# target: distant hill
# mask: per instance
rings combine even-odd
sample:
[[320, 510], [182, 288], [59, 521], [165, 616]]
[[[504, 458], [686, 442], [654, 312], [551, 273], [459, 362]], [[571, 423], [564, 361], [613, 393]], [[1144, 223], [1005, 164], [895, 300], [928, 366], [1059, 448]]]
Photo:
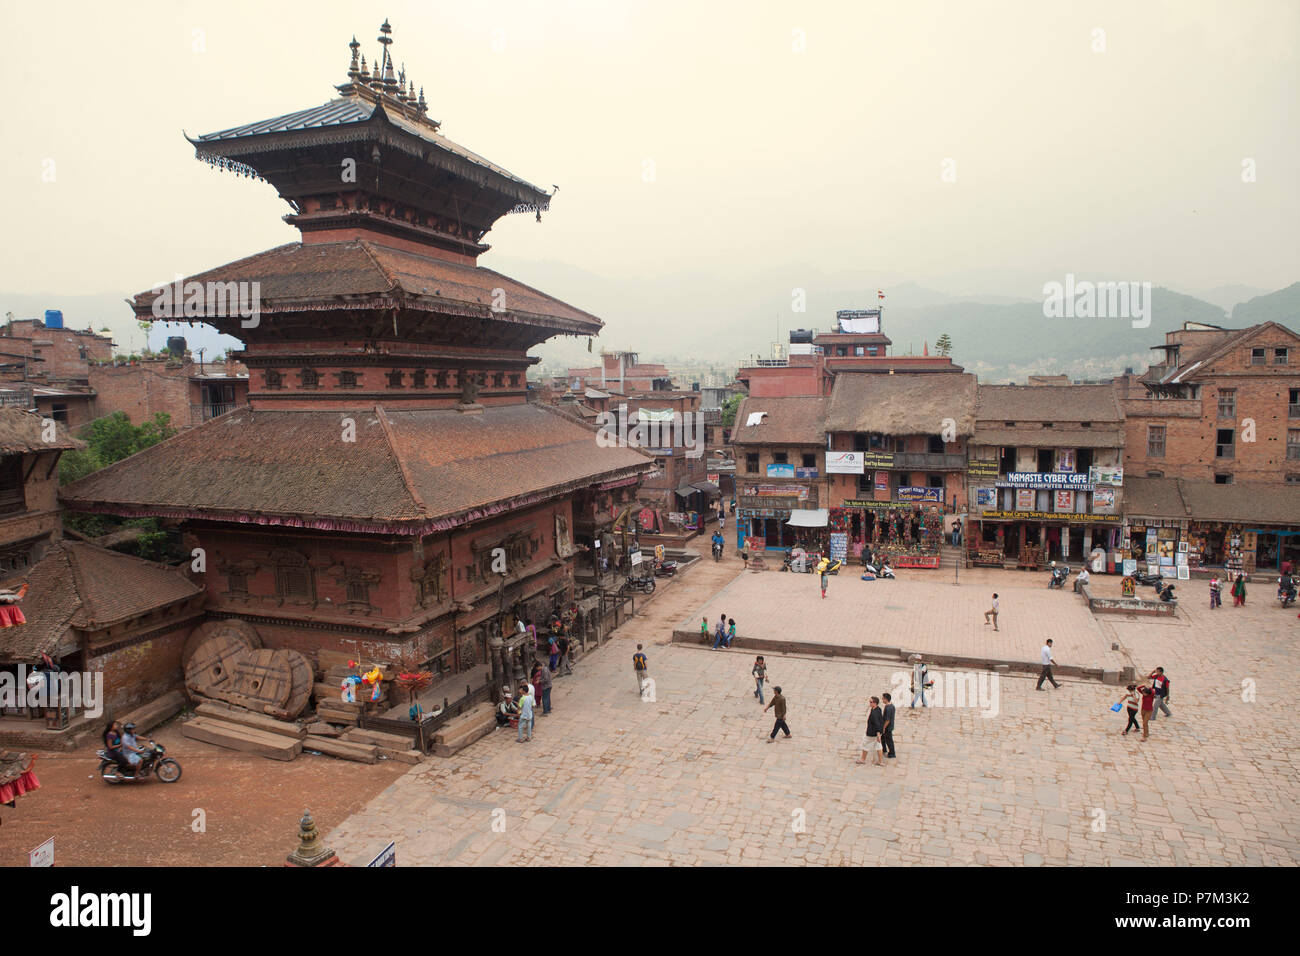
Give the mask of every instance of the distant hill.
[[1286, 288], [1253, 298], [1236, 306], [1232, 311], [1232, 324], [1242, 327], [1269, 321], [1273, 321], [1286, 326], [1294, 331], [1300, 331], [1300, 281]]

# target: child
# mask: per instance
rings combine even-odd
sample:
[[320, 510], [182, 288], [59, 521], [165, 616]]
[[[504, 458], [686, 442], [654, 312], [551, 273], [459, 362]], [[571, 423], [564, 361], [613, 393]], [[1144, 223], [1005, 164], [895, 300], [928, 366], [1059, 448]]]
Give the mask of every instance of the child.
[[758, 655], [752, 669], [752, 674], [756, 681], [756, 688], [753, 695], [760, 701], [760, 704], [764, 704], [763, 687], [766, 677], [766, 667], [764, 659], [762, 655]]
[[702, 617], [701, 630], [702, 641], [705, 643], [709, 643], [710, 631], [707, 619], [707, 617]]
[[730, 648], [736, 637], [736, 622], [732, 619], [728, 619], [728, 632], [725, 644], [726, 647]]
[[1221, 606], [1221, 587], [1219, 578], [1216, 574], [1210, 581], [1210, 608], [1214, 609]]
[[1137, 717], [1140, 708], [1136, 684], [1130, 683], [1127, 687], [1127, 692], [1120, 702], [1124, 704], [1127, 710], [1128, 723], [1121, 735], [1127, 735], [1130, 730], [1141, 730]]

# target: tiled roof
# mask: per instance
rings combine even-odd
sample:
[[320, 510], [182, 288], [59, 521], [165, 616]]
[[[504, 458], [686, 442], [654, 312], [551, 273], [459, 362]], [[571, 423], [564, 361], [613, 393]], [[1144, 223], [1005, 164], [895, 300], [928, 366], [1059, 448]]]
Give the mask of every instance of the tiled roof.
[[968, 373], [918, 374], [877, 374], [853, 371], [841, 371], [836, 374], [826, 425], [826, 431], [876, 433], [898, 436], [914, 434], [939, 435], [945, 430], [944, 420], [952, 419], [957, 436], [969, 436], [973, 433], [976, 390], [976, 377]]
[[78, 650], [78, 642], [71, 629], [94, 630], [107, 627], [200, 593], [202, 589], [180, 573], [164, 565], [149, 562], [88, 543], [64, 540], [50, 547], [43, 558], [25, 575], [29, 589], [21, 605], [27, 624], [0, 630], [0, 659], [33, 662], [43, 652], [55, 657]]
[[[230, 150], [222, 147], [259, 137], [301, 131], [368, 124], [381, 107], [356, 95], [346, 95], [322, 105], [256, 122], [199, 136], [191, 141], [200, 157], [208, 153], [227, 154]], [[382, 109], [382, 118], [391, 126], [427, 144], [468, 161], [537, 194], [543, 201], [547, 198], [544, 191], [441, 134], [431, 122], [413, 120], [397, 110]], [[255, 144], [249, 144], [249, 152], [253, 150]]]
[[978, 421], [1000, 424], [1005, 421], [1050, 421], [1063, 423], [1094, 422], [1122, 422], [1123, 417], [1113, 385], [981, 385], [978, 390], [978, 401], [975, 416]]
[[44, 442], [45, 420], [42, 415], [13, 406], [0, 406], [0, 454], [33, 453], [55, 450], [70, 450], [84, 448], [84, 443], [72, 437], [62, 424], [55, 422], [54, 441]]
[[[452, 409], [387, 411], [373, 406], [344, 411], [266, 411], [242, 407], [62, 488], [60, 497], [73, 510], [180, 516], [208, 516], [215, 519], [374, 532], [429, 533], [496, 512], [517, 499], [541, 498], [595, 482], [649, 470], [654, 465], [649, 456], [632, 448], [600, 447], [595, 429], [539, 404], [486, 407], [480, 414], [465, 414]], [[355, 422], [355, 441], [343, 441], [345, 418]]]
[[1277, 483], [1237, 483], [1223, 485], [1208, 481], [1164, 478], [1131, 478], [1126, 476], [1124, 480], [1124, 512], [1131, 515], [1240, 523], [1248, 525], [1286, 525], [1300, 528], [1300, 486]]
[[[732, 428], [732, 443], [737, 445], [756, 444], [795, 445], [804, 444], [825, 445], [825, 419], [830, 400], [826, 397], [802, 396], [801, 397], [747, 398], [740, 403]], [[753, 426], [747, 424], [750, 414], [765, 413], [761, 423]]]
[[[407, 307], [486, 319], [536, 324], [583, 334], [596, 333], [603, 325], [600, 319], [504, 275], [480, 267], [451, 262], [385, 246], [369, 240], [356, 239], [339, 242], [312, 244], [291, 243], [188, 277], [184, 282], [258, 282], [261, 313], [268, 314], [314, 308], [343, 308], [347, 299], [388, 298]], [[135, 312], [147, 316], [158, 293], [151, 289], [135, 296]], [[501, 311], [493, 311], [494, 301], [504, 304]]]

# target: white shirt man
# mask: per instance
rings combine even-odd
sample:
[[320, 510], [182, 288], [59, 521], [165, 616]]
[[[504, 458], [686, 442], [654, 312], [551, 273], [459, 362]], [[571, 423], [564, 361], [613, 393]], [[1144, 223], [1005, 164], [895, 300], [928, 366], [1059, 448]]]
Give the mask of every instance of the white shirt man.
[[1040, 658], [1042, 666], [1036, 689], [1042, 691], [1043, 681], [1050, 681], [1055, 689], [1061, 686], [1056, 682], [1052, 673], [1052, 667], [1055, 663], [1052, 654], [1052, 640], [1048, 639], [1042, 648], [1040, 654]]

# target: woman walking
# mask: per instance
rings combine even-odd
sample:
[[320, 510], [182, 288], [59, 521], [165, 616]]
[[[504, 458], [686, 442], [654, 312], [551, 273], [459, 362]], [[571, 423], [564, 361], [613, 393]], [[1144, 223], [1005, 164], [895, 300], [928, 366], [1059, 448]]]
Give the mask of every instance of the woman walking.
[[1130, 730], [1141, 730], [1137, 717], [1140, 707], [1136, 684], [1130, 683], [1127, 687], [1127, 692], [1120, 702], [1127, 708], [1127, 723], [1122, 735], [1127, 735]]
[[1232, 588], [1232, 593], [1234, 601], [1234, 607], [1239, 606], [1245, 606], [1246, 596], [1245, 574], [1244, 571], [1236, 575]]

